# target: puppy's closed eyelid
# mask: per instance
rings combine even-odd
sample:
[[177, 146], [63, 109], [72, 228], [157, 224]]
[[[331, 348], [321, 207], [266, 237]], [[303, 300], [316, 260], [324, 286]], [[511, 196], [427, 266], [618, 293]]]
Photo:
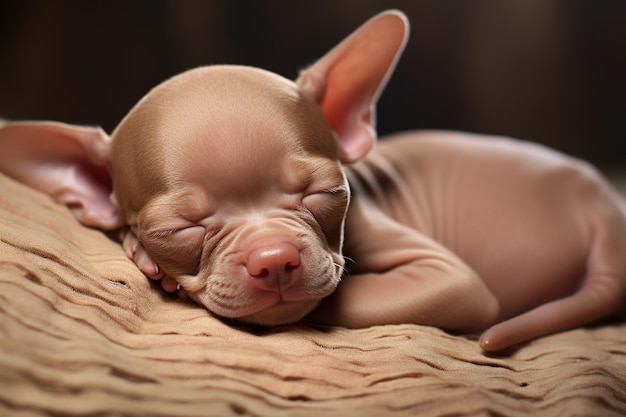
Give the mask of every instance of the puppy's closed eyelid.
[[187, 274], [196, 273], [199, 266], [200, 258], [206, 233], [205, 227], [198, 225], [191, 225], [191, 226], [175, 229], [165, 228], [151, 231], [145, 234], [145, 241], [144, 245], [146, 249], [157, 263], [161, 266], [168, 275], [175, 276], [179, 274]]
[[139, 238], [149, 246], [157, 248], [166, 248], [173, 242], [187, 245], [191, 242], [196, 241], [201, 242], [206, 232], [205, 226], [197, 225], [191, 225], [187, 226], [174, 228], [162, 228], [150, 230], [145, 233], [140, 233]]
[[335, 214], [340, 212], [343, 213], [348, 202], [348, 197], [347, 190], [344, 188], [331, 189], [308, 195], [303, 198], [302, 203], [306, 208], [312, 211], [314, 216], [319, 220], [320, 220], [329, 215]]
[[169, 238], [176, 230], [170, 229], [156, 229], [154, 230], [150, 230], [145, 233], [139, 233], [140, 240], [145, 241], [156, 241], [165, 240]]
[[200, 233], [204, 234], [206, 230], [204, 226], [200, 225], [189, 225], [189, 226], [173, 230], [170, 236], [184, 236], [184, 237], [192, 233], [197, 234], [195, 233]]
[[336, 195], [346, 195], [348, 194], [348, 190], [345, 186], [341, 185], [343, 186], [339, 186], [328, 189], [324, 191], [326, 193]]
[[339, 194], [348, 194], [348, 189], [344, 184], [333, 186], [334, 185], [318, 187], [311, 185], [307, 187], [303, 194], [306, 196], [317, 194], [330, 194], [334, 195]]

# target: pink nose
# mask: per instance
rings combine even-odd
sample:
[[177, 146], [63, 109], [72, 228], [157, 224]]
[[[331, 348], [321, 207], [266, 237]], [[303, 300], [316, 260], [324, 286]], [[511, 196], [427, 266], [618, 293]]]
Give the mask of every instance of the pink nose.
[[246, 268], [249, 275], [253, 278], [251, 282], [255, 287], [279, 292], [283, 291], [292, 285], [299, 277], [301, 270], [301, 258], [299, 250], [289, 243], [278, 243], [268, 246], [259, 248], [250, 252], [247, 259]]

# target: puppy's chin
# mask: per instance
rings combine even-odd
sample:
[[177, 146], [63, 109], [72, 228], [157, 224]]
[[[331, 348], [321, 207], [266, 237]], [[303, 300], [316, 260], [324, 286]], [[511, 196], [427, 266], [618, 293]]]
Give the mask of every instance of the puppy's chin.
[[245, 324], [265, 326], [277, 326], [295, 323], [302, 319], [310, 313], [320, 304], [321, 300], [311, 300], [309, 301], [282, 301], [275, 305], [255, 313], [248, 315], [236, 318], [235, 321]]

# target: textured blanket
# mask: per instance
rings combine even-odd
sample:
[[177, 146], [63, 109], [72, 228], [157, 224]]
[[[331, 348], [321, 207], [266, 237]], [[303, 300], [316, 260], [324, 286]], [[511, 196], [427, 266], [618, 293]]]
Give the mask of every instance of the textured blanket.
[[239, 328], [217, 320], [200, 307], [171, 298], [147, 280], [125, 256], [119, 244], [102, 233], [79, 225], [68, 210], [41, 194], [0, 175], [0, 416], [273, 416], [461, 416], [617, 416], [626, 415], [626, 321], [615, 320], [542, 338], [499, 356], [484, 356], [473, 336], [454, 335], [432, 328], [414, 325], [382, 326], [359, 330], [301, 325], [263, 331]]

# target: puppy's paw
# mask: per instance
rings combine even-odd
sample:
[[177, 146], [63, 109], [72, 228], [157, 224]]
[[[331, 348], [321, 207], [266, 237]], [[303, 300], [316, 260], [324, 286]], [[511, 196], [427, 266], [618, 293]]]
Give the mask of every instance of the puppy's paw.
[[161, 286], [166, 292], [171, 293], [177, 292], [181, 298], [186, 298], [187, 294], [172, 277], [167, 275], [160, 269], [158, 265], [150, 256], [143, 246], [129, 228], [124, 228], [120, 233], [120, 238], [122, 242], [122, 246], [128, 258], [132, 260], [143, 273], [150, 279], [159, 281]]
[[122, 241], [122, 246], [128, 258], [132, 260], [145, 275], [154, 280], [161, 280], [164, 276], [158, 265], [154, 262], [137, 238], [128, 228], [124, 228], [120, 233], [120, 237]]

